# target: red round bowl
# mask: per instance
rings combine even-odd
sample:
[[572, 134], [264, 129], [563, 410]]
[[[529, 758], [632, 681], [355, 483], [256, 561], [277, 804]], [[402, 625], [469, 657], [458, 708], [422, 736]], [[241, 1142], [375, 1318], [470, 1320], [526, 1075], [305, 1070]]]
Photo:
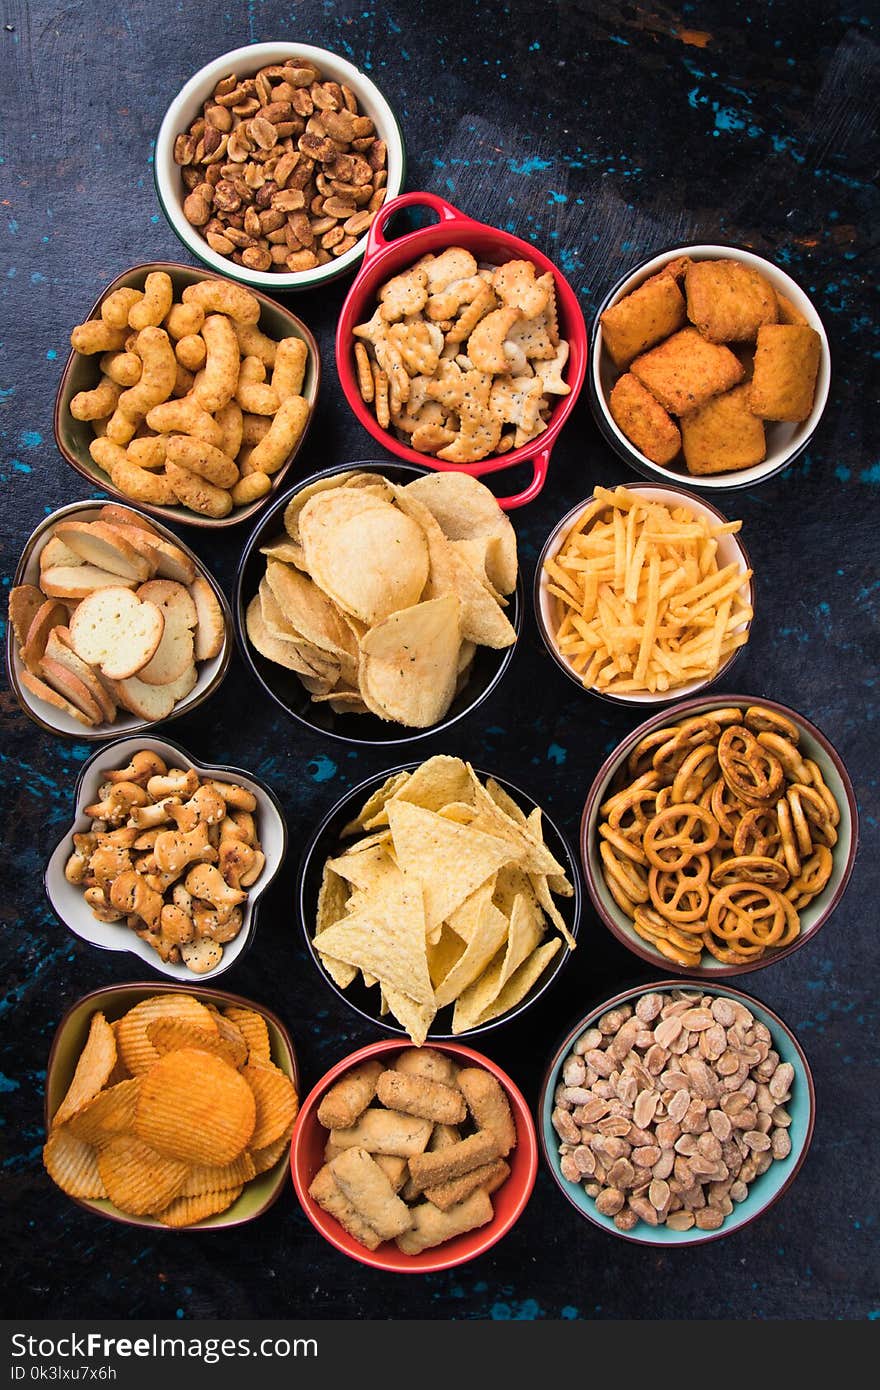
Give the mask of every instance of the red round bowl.
[[[442, 471], [458, 471], [477, 477], [526, 463], [532, 463], [532, 481], [518, 494], [497, 500], [505, 511], [525, 505], [537, 498], [546, 480], [552, 449], [579, 395], [586, 373], [588, 342], [583, 316], [573, 289], [554, 264], [531, 243], [470, 218], [436, 194], [415, 191], [392, 199], [381, 208], [370, 227], [363, 263], [343, 305], [336, 336], [336, 364], [344, 394], [361, 424], [383, 447], [399, 458]], [[371, 317], [381, 285], [426, 254], [438, 252], [452, 245], [462, 245], [479, 259], [499, 264], [512, 258], [530, 260], [540, 273], [551, 272], [555, 281], [561, 336], [569, 342], [570, 352], [564, 375], [571, 392], [554, 406], [547, 429], [528, 445], [470, 464], [450, 464], [402, 444], [392, 432], [383, 429], [360, 396], [355, 369], [353, 327]], [[383, 232], [390, 218], [401, 209], [413, 206], [427, 207], [436, 213], [440, 221], [388, 242]]]
[[372, 1268], [395, 1273], [433, 1273], [461, 1265], [488, 1251], [510, 1231], [526, 1207], [534, 1187], [538, 1161], [538, 1143], [533, 1119], [523, 1095], [505, 1072], [486, 1056], [460, 1044], [430, 1041], [429, 1047], [452, 1057], [458, 1062], [487, 1069], [500, 1083], [510, 1103], [517, 1132], [517, 1146], [507, 1158], [512, 1171], [506, 1182], [491, 1196], [495, 1214], [490, 1223], [415, 1256], [402, 1253], [393, 1242], [385, 1242], [373, 1252], [360, 1245], [308, 1195], [308, 1187], [323, 1163], [323, 1151], [329, 1132], [318, 1122], [317, 1109], [326, 1091], [349, 1069], [371, 1058], [400, 1053], [408, 1046], [399, 1040], [387, 1040], [368, 1045], [342, 1059], [322, 1077], [303, 1102], [294, 1128], [291, 1152], [291, 1169], [295, 1190], [305, 1214], [322, 1236], [340, 1252]]

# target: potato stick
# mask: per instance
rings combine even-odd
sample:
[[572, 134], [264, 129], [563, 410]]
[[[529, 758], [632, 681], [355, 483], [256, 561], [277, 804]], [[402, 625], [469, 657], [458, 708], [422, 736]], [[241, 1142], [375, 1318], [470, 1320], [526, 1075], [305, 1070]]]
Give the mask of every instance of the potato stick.
[[[694, 605], [690, 605], [685, 611], [690, 621], [710, 607], [716, 607], [728, 597], [736, 594], [745, 586], [752, 575], [752, 570], [737, 571], [726, 585], [701, 599]], [[676, 612], [683, 612], [679, 608]]]
[[623, 518], [620, 511], [615, 510], [614, 518], [615, 588], [622, 589], [625, 583], [626, 567], [626, 539]]
[[718, 536], [724, 534], [737, 534], [741, 529], [743, 524], [741, 519], [730, 521], [723, 524], [711, 525], [709, 529], [711, 536]]
[[[624, 590], [625, 597], [629, 602], [634, 603], [638, 596], [647, 545], [647, 541], [644, 533], [642, 533], [629, 560]], [[630, 513], [631, 517], [635, 513]]]
[[716, 668], [720, 660], [720, 651], [733, 602], [732, 597], [724, 601], [718, 608], [712, 641], [707, 656], [707, 666], [711, 670]]
[[652, 555], [649, 566], [648, 599], [648, 610], [645, 621], [645, 625], [634, 675], [635, 680], [643, 679], [647, 673], [648, 659], [654, 642], [658, 618], [659, 562], [657, 555]]
[[708, 574], [712, 565], [715, 561], [717, 550], [717, 542], [713, 540], [708, 539], [701, 548], [699, 563], [700, 573], [704, 576]]
[[735, 562], [715, 572], [683, 592], [676, 595], [675, 609], [682, 610], [687, 609], [693, 601], [701, 598], [726, 584], [732, 576], [739, 573], [738, 567]]

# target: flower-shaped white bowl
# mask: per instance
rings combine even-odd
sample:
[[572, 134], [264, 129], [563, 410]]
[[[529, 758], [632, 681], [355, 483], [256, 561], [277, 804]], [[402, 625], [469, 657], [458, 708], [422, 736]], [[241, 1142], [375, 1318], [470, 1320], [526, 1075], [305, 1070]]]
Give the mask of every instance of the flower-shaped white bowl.
[[[280, 869], [287, 848], [287, 830], [281, 808], [272, 790], [250, 774], [231, 766], [200, 763], [178, 744], [149, 736], [123, 738], [101, 748], [82, 767], [75, 788], [75, 818], [48, 860], [44, 878], [45, 891], [55, 913], [74, 935], [101, 949], [133, 954], [160, 974], [178, 982], [193, 984], [212, 980], [227, 971], [248, 949], [254, 934], [260, 898]], [[73, 848], [72, 834], [88, 832], [91, 822], [83, 808], [94, 802], [107, 771], [126, 766], [136, 752], [143, 750], [155, 752], [171, 767], [192, 767], [202, 776], [239, 785], [251, 792], [257, 800], [256, 823], [258, 836], [266, 861], [262, 874], [250, 890], [244, 903], [242, 927], [235, 939], [225, 945], [222, 960], [215, 969], [199, 976], [182, 964], [163, 963], [155, 950], [122, 923], [103, 923], [93, 916], [81, 888], [66, 881], [65, 866]]]
[[362, 257], [366, 242], [365, 233], [350, 250], [329, 264], [298, 273], [261, 272], [248, 269], [213, 251], [199, 229], [190, 224], [183, 213], [185, 190], [173, 153], [175, 139], [201, 112], [201, 107], [220, 80], [233, 72], [243, 79], [255, 75], [262, 67], [298, 57], [314, 64], [325, 78], [348, 86], [356, 95], [361, 113], [372, 119], [378, 135], [386, 144], [388, 176], [386, 202], [401, 192], [405, 173], [405, 154], [402, 132], [392, 109], [374, 82], [354, 65], [329, 50], [305, 44], [272, 42], [245, 46], [221, 55], [196, 72], [173, 100], [164, 117], [156, 141], [154, 171], [159, 202], [175, 234], [193, 256], [217, 272], [272, 294], [310, 289], [329, 282], [353, 269]]
[[[89, 729], [63, 711], [57, 709], [27, 691], [20, 678], [23, 666], [11, 625], [7, 623], [6, 660], [9, 682], [24, 712], [45, 730], [86, 742], [104, 741], [125, 734], [131, 735], [153, 727], [153, 722], [139, 718], [120, 709], [115, 721]], [[189, 695], [177, 703], [164, 723], [190, 712], [215, 692], [226, 675], [234, 644], [231, 613], [226, 598], [216, 581], [195, 553], [177, 535], [154, 518], [149, 518], [126, 501], [127, 510], [142, 515], [145, 523], [186, 554], [210, 585], [223, 613], [225, 632], [222, 649], [217, 656], [198, 664], [196, 683]], [[39, 556], [58, 523], [65, 520], [93, 521], [98, 519], [102, 504], [94, 500], [69, 504], [51, 513], [33, 532], [26, 543], [13, 580], [14, 585], [39, 583], [40, 570]]]
[[[642, 475], [711, 492], [740, 489], [760, 483], [784, 469], [807, 448], [819, 424], [827, 402], [831, 380], [830, 353], [827, 335], [817, 309], [802, 288], [778, 266], [741, 246], [692, 244], [672, 248], [652, 257], [625, 274], [608, 293], [597, 308], [591, 339], [588, 377], [591, 408], [602, 435], [620, 457]], [[683, 256], [696, 260], [733, 259], [760, 273], [780, 293], [790, 300], [821, 338], [820, 359], [812, 410], [806, 420], [795, 423], [765, 421], [767, 455], [761, 463], [733, 472], [715, 475], [691, 475], [682, 462], [665, 467], [652, 462], [628, 440], [612, 417], [609, 406], [610, 392], [619, 373], [604, 348], [601, 314], [662, 269], [664, 265]]]

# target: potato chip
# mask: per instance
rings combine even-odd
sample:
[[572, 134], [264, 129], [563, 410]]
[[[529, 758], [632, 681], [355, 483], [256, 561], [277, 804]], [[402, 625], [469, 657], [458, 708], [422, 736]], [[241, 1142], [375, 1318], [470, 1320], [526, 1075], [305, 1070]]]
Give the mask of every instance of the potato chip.
[[212, 1193], [222, 1192], [234, 1187], [239, 1187], [253, 1178], [256, 1174], [257, 1170], [250, 1152], [246, 1150], [229, 1164], [221, 1166], [207, 1165], [195, 1165], [189, 1168], [185, 1181], [180, 1193], [180, 1197], [194, 1197]]
[[243, 1189], [240, 1185], [219, 1191], [195, 1196], [180, 1196], [155, 1215], [162, 1225], [173, 1228], [189, 1227], [212, 1216], [217, 1215], [231, 1207], [241, 1194]]
[[249, 1150], [256, 1174], [265, 1172], [272, 1168], [287, 1153], [290, 1143], [290, 1133], [286, 1133], [273, 1143], [257, 1150]]
[[509, 845], [496, 838], [459, 824], [410, 803], [393, 801], [387, 806], [397, 859], [404, 874], [421, 884], [424, 892], [425, 917], [428, 932], [439, 926], [476, 888], [513, 857]]
[[406, 485], [406, 494], [416, 497], [433, 515], [447, 539], [451, 541], [485, 539], [496, 543], [486, 549], [486, 572], [494, 588], [506, 596], [515, 589], [518, 570], [516, 534], [507, 514], [500, 509], [488, 489], [468, 474], [453, 472], [434, 472], [421, 477]]
[[[343, 620], [338, 610], [309, 576], [290, 566], [270, 558], [267, 564], [266, 581], [287, 623], [296, 635], [339, 660], [346, 656], [353, 664], [356, 672], [357, 643], [350, 628]], [[262, 615], [267, 618], [265, 607]]]
[[448, 709], [454, 696], [458, 672], [458, 655], [460, 647], [460, 606], [456, 596], [449, 594], [393, 613], [371, 629], [361, 642], [360, 688], [367, 707], [382, 719], [395, 721], [416, 728], [425, 728], [437, 722]]
[[129, 1078], [129, 1073], [122, 1058], [118, 1043], [118, 1019], [110, 1024], [113, 1031], [114, 1039], [116, 1043], [117, 1055], [115, 1065], [105, 1085], [114, 1085], [121, 1081]]
[[93, 1147], [74, 1136], [67, 1127], [53, 1129], [43, 1150], [43, 1163], [49, 1175], [59, 1188], [71, 1197], [86, 1200], [107, 1197], [107, 1191], [98, 1169], [97, 1152]]
[[135, 1108], [140, 1084], [139, 1078], [131, 1078], [113, 1085], [102, 1091], [75, 1114], [68, 1123], [69, 1131], [83, 1142], [98, 1146], [120, 1133], [133, 1132]]
[[248, 1051], [248, 1061], [271, 1062], [271, 1048], [266, 1020], [256, 1011], [236, 1006], [229, 1006], [223, 1010], [224, 1017], [238, 1028], [244, 1038]]
[[363, 489], [347, 489], [343, 487], [312, 497], [299, 515], [299, 528], [309, 571], [320, 588], [347, 612], [369, 624], [417, 603], [428, 577], [428, 549], [422, 529], [398, 507], [369, 494]]
[[150, 1041], [146, 1031], [149, 1023], [160, 1017], [176, 1017], [200, 1027], [210, 1030], [216, 1028], [210, 1012], [194, 998], [187, 994], [174, 992], [149, 997], [132, 1008], [118, 1021], [117, 1038], [121, 1056], [130, 1074], [136, 1076], [146, 1072], [159, 1058], [159, 1053]]
[[220, 1036], [218, 1024], [210, 1030], [193, 1025], [179, 1018], [167, 1017], [155, 1020], [147, 1025], [147, 1036], [160, 1055], [185, 1048], [195, 1048], [221, 1058], [235, 1068], [244, 1060], [235, 1046]]
[[87, 1041], [77, 1063], [73, 1078], [66, 1094], [53, 1118], [53, 1126], [60, 1126], [97, 1095], [112, 1073], [117, 1057], [117, 1043], [113, 1030], [102, 1012], [96, 1012], [91, 1019]]
[[126, 1134], [116, 1136], [98, 1151], [98, 1169], [108, 1196], [115, 1206], [131, 1215], [143, 1215], [159, 1211], [179, 1195], [187, 1176], [187, 1164], [156, 1152], [148, 1143], [135, 1136]]
[[[248, 639], [259, 654], [278, 665], [294, 671], [301, 676], [314, 676], [314, 667], [300, 655], [299, 644], [279, 637], [270, 630], [264, 620], [260, 595], [256, 594], [248, 605], [245, 617], [245, 623]], [[332, 690], [332, 682], [327, 688]]]
[[291, 540], [296, 544], [301, 546], [301, 539], [299, 527], [299, 516], [308, 501], [315, 495], [330, 490], [351, 485], [352, 480], [357, 476], [354, 472], [343, 472], [319, 480], [302, 488], [295, 493], [285, 508], [283, 519], [284, 528]]
[[276, 1141], [293, 1121], [298, 1111], [298, 1097], [289, 1076], [272, 1064], [248, 1062], [241, 1074], [252, 1091], [256, 1104], [256, 1120], [250, 1142], [253, 1147], [259, 1149]]
[[186, 1164], [224, 1165], [237, 1157], [250, 1141], [256, 1120], [256, 1106], [253, 1093], [241, 1074], [221, 1059], [193, 1048], [165, 1053], [142, 1078], [135, 1114], [135, 1125], [138, 1136], [161, 1154]]
[[316, 943], [322, 952], [372, 974], [386, 986], [398, 989], [421, 1004], [433, 1006], [434, 998], [427, 965], [425, 914], [421, 886], [417, 883], [410, 888], [402, 874], [397, 888], [387, 894], [375, 909], [363, 908], [324, 930]]
[[248, 1046], [244, 1036], [238, 1026], [212, 1007], [211, 1011], [219, 1034], [232, 1050], [232, 1064], [237, 1068], [241, 1067], [248, 1059]]

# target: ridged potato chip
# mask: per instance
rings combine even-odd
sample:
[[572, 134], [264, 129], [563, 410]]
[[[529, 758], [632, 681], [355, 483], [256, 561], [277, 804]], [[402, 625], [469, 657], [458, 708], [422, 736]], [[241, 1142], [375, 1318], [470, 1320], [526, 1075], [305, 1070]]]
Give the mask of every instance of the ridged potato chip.
[[144, 1215], [159, 1211], [180, 1194], [187, 1175], [187, 1165], [159, 1153], [148, 1144], [134, 1135], [119, 1135], [108, 1142], [98, 1153], [98, 1169], [108, 1197], [121, 1210], [131, 1215]]
[[118, 1022], [116, 1033], [121, 1056], [126, 1067], [131, 1075], [139, 1075], [147, 1071], [159, 1058], [159, 1052], [150, 1041], [147, 1032], [147, 1024], [161, 1017], [176, 1017], [200, 1027], [210, 1030], [216, 1028], [210, 1012], [193, 997], [187, 994], [169, 993], [149, 997], [130, 1009]]
[[108, 1080], [114, 1068], [117, 1056], [117, 1045], [113, 1030], [102, 1012], [92, 1015], [87, 1042], [80, 1056], [69, 1088], [53, 1118], [53, 1126], [60, 1126], [97, 1095]]
[[240, 1185], [220, 1191], [193, 1196], [180, 1196], [155, 1215], [162, 1225], [173, 1228], [186, 1228], [226, 1210], [238, 1199], [244, 1187]]
[[222, 1059], [237, 1069], [245, 1059], [241, 1054], [241, 1049], [220, 1035], [219, 1022], [209, 1029], [192, 1024], [178, 1017], [165, 1017], [153, 1021], [147, 1025], [147, 1037], [160, 1055], [186, 1048], [193, 1048], [210, 1053]]
[[278, 1140], [295, 1118], [298, 1111], [298, 1098], [292, 1082], [286, 1074], [272, 1064], [249, 1062], [241, 1073], [253, 1094], [256, 1105], [256, 1121], [250, 1141], [253, 1148], [260, 1149]]
[[43, 1162], [47, 1172], [59, 1188], [72, 1198], [89, 1199], [105, 1198], [108, 1194], [98, 1168], [97, 1152], [93, 1147], [74, 1136], [67, 1127], [53, 1130], [43, 1150]]
[[184, 1197], [201, 1196], [210, 1193], [226, 1191], [234, 1187], [239, 1187], [254, 1177], [257, 1171], [251, 1154], [246, 1150], [230, 1163], [222, 1166], [206, 1165], [197, 1165], [190, 1167], [180, 1195]]
[[143, 1077], [136, 1108], [135, 1125], [138, 1136], [160, 1153], [186, 1164], [224, 1165], [236, 1158], [249, 1143], [254, 1130], [256, 1109], [253, 1093], [241, 1074], [227, 1063], [202, 1051], [185, 1049], [164, 1054]]
[[250, 1154], [256, 1173], [259, 1174], [269, 1170], [285, 1155], [288, 1149], [293, 1125], [292, 1121], [287, 1131], [273, 1143], [260, 1149], [251, 1149]]
[[133, 1132], [135, 1108], [140, 1085], [139, 1078], [129, 1078], [105, 1089], [73, 1116], [67, 1126], [72, 1134], [84, 1142], [99, 1146], [120, 1133]]
[[236, 1006], [230, 1006], [223, 1010], [224, 1017], [238, 1029], [244, 1039], [248, 1052], [247, 1060], [271, 1062], [271, 1049], [267, 1025], [262, 1016], [254, 1011]]

